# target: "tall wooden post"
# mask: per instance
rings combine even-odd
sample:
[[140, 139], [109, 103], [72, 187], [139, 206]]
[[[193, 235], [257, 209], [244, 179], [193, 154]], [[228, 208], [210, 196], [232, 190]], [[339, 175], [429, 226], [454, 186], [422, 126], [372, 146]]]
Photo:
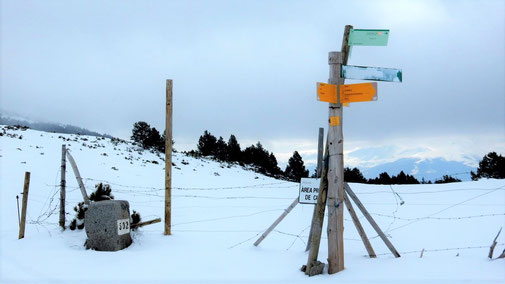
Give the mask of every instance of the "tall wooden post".
[[328, 132], [329, 154], [328, 177], [328, 196], [327, 200], [328, 212], [328, 227], [327, 231], [328, 237], [328, 273], [331, 274], [338, 272], [344, 269], [343, 219], [344, 195], [343, 138], [343, 107], [340, 101], [340, 85], [344, 85], [344, 78], [341, 77], [341, 66], [346, 64], [348, 56], [348, 38], [352, 26], [348, 25], [345, 28], [342, 46], [342, 52], [329, 52], [329, 61], [330, 77], [327, 83], [337, 85], [337, 92], [338, 104], [330, 103], [329, 108], [329, 128]]
[[26, 219], [27, 205], [29, 188], [30, 178], [30, 172], [25, 172], [24, 183], [23, 191], [22, 206], [21, 218], [21, 222], [19, 230], [19, 234], [18, 239], [20, 239], [24, 238], [25, 230]]
[[166, 82], [166, 117], [165, 150], [165, 214], [164, 235], [171, 235], [171, 183], [172, 175], [171, 177], [172, 159], [172, 109], [173, 111], [172, 102], [172, 94], [173, 82], [169, 78]]
[[64, 143], [62, 146], [61, 171], [60, 192], [60, 207], [59, 224], [64, 230], [65, 228], [65, 208], [66, 188], [65, 190], [66, 184], [66, 147]]
[[[317, 178], [321, 178], [323, 167], [323, 153], [324, 149], [323, 148], [324, 132], [324, 128], [319, 128], [318, 143], [318, 154], [317, 163], [316, 176]], [[312, 225], [309, 234], [309, 236], [306, 247], [305, 251], [308, 251], [310, 248], [312, 240]], [[315, 220], [315, 218], [317, 211], [315, 208], [313, 212], [312, 220]]]
[[323, 148], [323, 144], [324, 128], [319, 128], [318, 143], [318, 147], [317, 166], [316, 177], [319, 178], [321, 177], [322, 169], [323, 157], [323, 153], [324, 149]]
[[307, 263], [305, 266], [305, 274], [312, 276], [318, 273], [312, 270], [315, 264], [316, 266], [319, 250], [321, 237], [324, 218], [327, 198], [328, 185], [328, 181], [327, 177], [328, 169], [327, 165], [328, 157], [328, 138], [325, 149], [324, 160], [321, 179], [320, 180], [319, 192], [317, 202], [314, 208], [313, 218], [311, 225], [311, 231], [309, 239], [309, 253]]

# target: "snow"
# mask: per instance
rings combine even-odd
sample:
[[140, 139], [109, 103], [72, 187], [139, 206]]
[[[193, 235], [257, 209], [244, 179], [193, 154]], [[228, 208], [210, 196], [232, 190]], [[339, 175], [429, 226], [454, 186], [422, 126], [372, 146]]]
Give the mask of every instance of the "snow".
[[[172, 236], [163, 236], [163, 223], [146, 226], [133, 233], [134, 242], [129, 248], [116, 252], [97, 252], [83, 247], [86, 236], [84, 230], [62, 231], [58, 227], [60, 159], [62, 142], [67, 144], [79, 168], [89, 195], [98, 181], [110, 183], [115, 199], [130, 201], [130, 210], [137, 210], [145, 221], [164, 216], [164, 162], [156, 155], [130, 144], [120, 143], [116, 145], [109, 139], [32, 131], [2, 129], [7, 133], [0, 137], [0, 283], [294, 283], [505, 283], [505, 260], [489, 260], [487, 256], [491, 243], [501, 226], [505, 224], [505, 180], [484, 180], [449, 184], [394, 186], [352, 184], [350, 185], [401, 254], [402, 258], [394, 258], [363, 217], [359, 216], [378, 256], [375, 260], [368, 257], [349, 216], [345, 214], [345, 271], [332, 275], [305, 276], [299, 269], [307, 260], [305, 249], [314, 205], [299, 204], [257, 248], [253, 246], [254, 241], [298, 196], [298, 184], [265, 177], [236, 165], [231, 166], [204, 159], [195, 159], [179, 153], [173, 155]], [[18, 240], [16, 195], [21, 195], [25, 170], [31, 172], [25, 239]], [[67, 163], [67, 226], [74, 215], [72, 209], [82, 197], [71, 169]], [[327, 239], [324, 233], [318, 259], [327, 262]], [[500, 234], [495, 252], [495, 257], [505, 249], [505, 234]], [[423, 258], [419, 258], [421, 249], [425, 249]]]

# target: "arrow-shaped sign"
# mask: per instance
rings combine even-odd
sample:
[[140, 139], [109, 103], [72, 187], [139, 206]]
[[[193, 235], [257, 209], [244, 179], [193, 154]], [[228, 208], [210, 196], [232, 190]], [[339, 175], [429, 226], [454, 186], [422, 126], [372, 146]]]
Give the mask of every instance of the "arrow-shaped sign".
[[375, 67], [355, 66], [345, 66], [345, 65], [341, 67], [342, 77], [347, 79], [366, 80], [382, 81], [395, 82], [402, 82], [402, 70], [398, 69], [388, 68]]
[[371, 29], [352, 29], [350, 31], [348, 43], [351, 46], [355, 45], [358, 46], [386, 46], [388, 42], [389, 30]]
[[[369, 101], [373, 101], [377, 100], [377, 85], [376, 81], [371, 83], [364, 83], [356, 84], [340, 85], [340, 97], [341, 103], [361, 102]], [[337, 85], [321, 83], [317, 83], [317, 88], [318, 100], [320, 101], [332, 103], [337, 103]]]

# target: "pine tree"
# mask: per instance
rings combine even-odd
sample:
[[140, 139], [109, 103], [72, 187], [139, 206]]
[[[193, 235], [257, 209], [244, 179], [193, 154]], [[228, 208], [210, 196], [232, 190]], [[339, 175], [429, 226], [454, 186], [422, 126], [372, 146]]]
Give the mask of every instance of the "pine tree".
[[291, 180], [296, 182], [300, 182], [301, 177], [308, 177], [309, 171], [305, 169], [304, 163], [302, 158], [296, 150], [293, 154], [293, 156], [289, 159], [288, 164], [285, 170], [285, 173], [287, 177]]
[[391, 184], [419, 184], [419, 182], [414, 176], [406, 174], [402, 171], [396, 176], [393, 176], [391, 179]]
[[365, 183], [368, 181], [367, 180], [363, 175], [359, 169], [355, 167], [356, 168], [350, 169], [349, 167], [345, 167], [347, 168], [344, 168], [344, 181], [349, 182], [361, 183]]
[[215, 145], [214, 151], [213, 155], [219, 160], [221, 161], [225, 161], [227, 157], [228, 150], [228, 146], [227, 145], [224, 141], [223, 137], [220, 136]]
[[392, 184], [392, 180], [388, 173], [386, 172], [384, 172], [378, 175], [380, 176], [369, 180], [368, 183], [373, 184]]
[[461, 180], [457, 178], [455, 178], [449, 175], [444, 175], [442, 179], [438, 180], [435, 180], [434, 184], [448, 183], [457, 182], [461, 182]]
[[208, 156], [213, 154], [215, 153], [216, 141], [217, 141], [216, 137], [206, 130], [205, 130], [203, 135], [199, 137], [199, 141], [197, 145], [199, 153], [204, 156]]
[[133, 126], [131, 139], [135, 142], [139, 143], [143, 148], [147, 148], [148, 147], [146, 143], [148, 139], [148, 138], [151, 134], [151, 128], [149, 124], [143, 121], [137, 121], [139, 122], [135, 122]]
[[477, 180], [480, 178], [488, 178], [505, 179], [505, 157], [494, 152], [491, 152], [486, 155], [483, 158], [479, 163], [479, 166], [476, 173], [471, 172], [471, 176], [472, 180]]
[[242, 160], [241, 159], [241, 152], [240, 145], [237, 141], [236, 137], [232, 134], [229, 139], [228, 142], [228, 155], [227, 160], [233, 162]]
[[152, 127], [144, 144], [147, 146], [144, 148], [153, 148], [158, 149], [159, 145], [160, 145], [161, 137], [159, 132], [156, 128]]
[[281, 171], [278, 165], [277, 159], [273, 153], [270, 153], [269, 157], [268, 158], [268, 164], [267, 171], [273, 175], [277, 175], [281, 173]]

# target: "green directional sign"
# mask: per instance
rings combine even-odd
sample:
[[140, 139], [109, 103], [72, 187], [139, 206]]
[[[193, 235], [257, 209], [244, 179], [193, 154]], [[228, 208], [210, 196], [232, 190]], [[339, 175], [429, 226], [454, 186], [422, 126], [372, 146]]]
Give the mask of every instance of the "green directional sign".
[[387, 46], [389, 34], [389, 30], [369, 29], [351, 29], [349, 36], [348, 45], [353, 46], [353, 45], [360, 46]]
[[342, 77], [347, 79], [366, 80], [380, 81], [393, 82], [402, 82], [402, 69], [385, 68], [377, 67], [353, 66], [345, 66], [345, 65], [341, 67], [341, 71]]

